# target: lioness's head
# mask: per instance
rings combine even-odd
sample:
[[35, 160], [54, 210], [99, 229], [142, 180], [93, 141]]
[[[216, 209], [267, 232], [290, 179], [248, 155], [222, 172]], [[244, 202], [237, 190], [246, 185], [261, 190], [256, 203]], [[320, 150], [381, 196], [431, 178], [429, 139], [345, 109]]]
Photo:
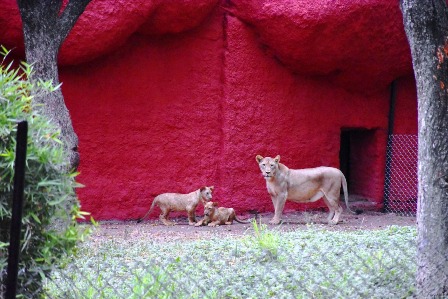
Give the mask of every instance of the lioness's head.
[[214, 188], [214, 186], [210, 186], [210, 187], [205, 186], [205, 187], [200, 188], [200, 192], [201, 196], [204, 200], [208, 201], [212, 200], [212, 195]]
[[214, 210], [218, 204], [215, 202], [207, 202], [204, 206], [204, 216], [210, 216], [212, 215]]
[[281, 155], [277, 155], [275, 158], [267, 157], [263, 157], [259, 155], [256, 156], [256, 161], [258, 162], [260, 169], [264, 178], [267, 179], [275, 176], [279, 166], [280, 156]]

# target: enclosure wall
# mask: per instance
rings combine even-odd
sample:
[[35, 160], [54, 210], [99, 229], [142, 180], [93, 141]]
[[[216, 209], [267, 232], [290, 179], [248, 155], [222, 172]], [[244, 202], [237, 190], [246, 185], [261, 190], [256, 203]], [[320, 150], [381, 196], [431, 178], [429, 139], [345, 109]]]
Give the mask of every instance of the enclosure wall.
[[[215, 185], [215, 198], [221, 205], [235, 208], [238, 213], [253, 211], [264, 212], [274, 210], [255, 160], [257, 154], [268, 156], [282, 155], [281, 161], [291, 168], [315, 167], [320, 165], [339, 167], [340, 132], [342, 127], [375, 129], [376, 135], [368, 146], [369, 155], [376, 157], [374, 162], [360, 158], [356, 167], [362, 180], [354, 183], [366, 189], [362, 194], [380, 209], [382, 203], [389, 94], [388, 88], [366, 94], [350, 91], [320, 79], [296, 75], [265, 53], [259, 45], [255, 34], [236, 18], [216, 13], [199, 28], [187, 33], [161, 39], [138, 35], [133, 36], [126, 45], [113, 54], [81, 67], [63, 68], [64, 93], [80, 140], [81, 163], [79, 181], [87, 186], [78, 192], [84, 209], [90, 211], [96, 219], [136, 219], [144, 214], [155, 195], [164, 192], [189, 192], [205, 185]], [[320, 207], [322, 203], [306, 205], [287, 203], [286, 210]], [[157, 210], [151, 216], [159, 215]]]
[[[78, 137], [81, 158], [79, 182], [86, 186], [78, 191], [83, 210], [90, 211], [96, 220], [117, 219], [137, 219], [145, 213], [156, 195], [165, 192], [187, 193], [206, 185], [215, 185], [214, 199], [222, 206], [232, 207], [239, 213], [273, 211], [273, 206], [255, 159], [256, 155], [270, 156], [281, 155], [281, 162], [291, 168], [302, 168], [322, 166], [340, 167], [341, 133], [345, 130], [353, 132], [347, 158], [350, 163], [350, 189], [357, 197], [369, 201], [371, 209], [381, 209], [383, 204], [384, 176], [391, 82], [396, 80], [398, 89], [395, 113], [395, 133], [416, 134], [416, 99], [410, 56], [397, 3], [389, 0], [337, 1], [287, 1], [208, 0], [194, 1], [128, 1], [92, 0], [59, 52], [59, 66], [62, 89]], [[0, 14], [0, 42], [23, 51], [20, 19], [15, 1], [6, 1]], [[322, 202], [309, 205], [287, 202], [286, 210], [299, 210], [324, 207]], [[154, 218], [160, 213], [157, 209], [150, 216]]]

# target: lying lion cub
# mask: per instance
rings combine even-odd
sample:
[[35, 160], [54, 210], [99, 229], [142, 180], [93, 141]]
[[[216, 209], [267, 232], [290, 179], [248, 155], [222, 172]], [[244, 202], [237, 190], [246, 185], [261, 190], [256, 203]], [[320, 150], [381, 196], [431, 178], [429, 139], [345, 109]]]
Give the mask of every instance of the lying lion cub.
[[149, 210], [144, 216], [136, 222], [139, 223], [150, 214], [156, 204], [161, 209], [161, 213], [159, 217], [161, 221], [164, 225], [170, 226], [176, 224], [173, 222], [168, 220], [169, 213], [172, 211], [187, 211], [189, 220], [189, 225], [193, 225], [196, 223], [195, 212], [196, 208], [200, 201], [204, 204], [212, 199], [212, 194], [214, 187], [213, 186], [209, 187], [203, 187], [197, 190], [187, 194], [169, 193], [161, 194], [155, 197]]
[[330, 167], [321, 167], [306, 169], [290, 169], [282, 163], [279, 163], [280, 159], [279, 155], [274, 158], [257, 155], [256, 160], [258, 163], [262, 174], [266, 180], [266, 186], [272, 200], [275, 210], [275, 214], [273, 218], [269, 223], [274, 224], [280, 223], [282, 214], [286, 200], [289, 199], [295, 202], [315, 202], [322, 197], [329, 209], [328, 223], [331, 225], [338, 224], [340, 216], [343, 210], [339, 202], [341, 184], [343, 188], [346, 206], [349, 211], [355, 214], [348, 206], [348, 196], [346, 180], [342, 172], [338, 169]]
[[217, 207], [218, 204], [215, 202], [207, 202], [204, 206], [204, 218], [195, 224], [195, 226], [208, 225], [208, 226], [227, 225], [231, 225], [235, 221], [243, 224], [251, 222], [238, 219], [235, 212], [233, 208]]

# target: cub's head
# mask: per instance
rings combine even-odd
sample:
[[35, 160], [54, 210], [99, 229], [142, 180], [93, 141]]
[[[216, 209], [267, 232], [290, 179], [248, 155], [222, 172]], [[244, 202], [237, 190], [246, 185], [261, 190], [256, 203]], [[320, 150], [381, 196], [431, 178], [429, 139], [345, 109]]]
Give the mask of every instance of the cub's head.
[[218, 204], [215, 202], [207, 202], [204, 206], [204, 216], [208, 216], [208, 217], [212, 215], [214, 211], [214, 210], [217, 206]]
[[262, 174], [265, 179], [268, 179], [275, 176], [277, 171], [279, 167], [280, 155], [278, 155], [274, 158], [268, 157], [263, 157], [257, 154], [256, 159], [258, 163]]
[[214, 186], [210, 186], [210, 187], [205, 186], [205, 187], [200, 188], [201, 197], [206, 201], [208, 201], [212, 200], [212, 195], [214, 188]]

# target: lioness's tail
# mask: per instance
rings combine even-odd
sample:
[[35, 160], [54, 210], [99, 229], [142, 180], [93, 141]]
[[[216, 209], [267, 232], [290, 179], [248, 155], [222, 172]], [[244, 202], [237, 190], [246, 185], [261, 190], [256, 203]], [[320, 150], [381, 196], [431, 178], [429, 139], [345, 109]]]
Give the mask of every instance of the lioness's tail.
[[345, 177], [343, 173], [341, 171], [342, 180], [342, 184], [344, 195], [346, 206], [348, 211], [349, 211], [353, 214], [357, 214], [355, 215], [362, 213], [362, 212], [363, 211], [359, 210], [354, 211], [350, 209], [348, 202], [348, 193], [347, 182]]
[[143, 217], [138, 220], [137, 219], [137, 223], [139, 223], [143, 221], [152, 211], [155, 205], [156, 201], [155, 199], [154, 199], [149, 210], [148, 211]]

